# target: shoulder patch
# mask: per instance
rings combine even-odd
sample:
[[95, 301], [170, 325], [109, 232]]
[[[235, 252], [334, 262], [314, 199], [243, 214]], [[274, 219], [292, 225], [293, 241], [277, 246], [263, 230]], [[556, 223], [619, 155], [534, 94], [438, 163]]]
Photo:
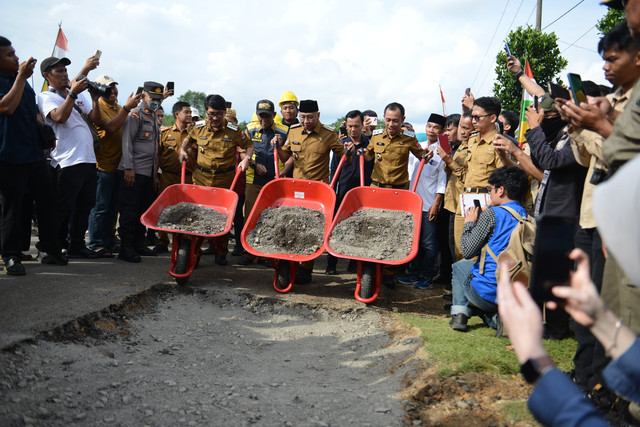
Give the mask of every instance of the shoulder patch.
[[138, 119], [140, 119], [140, 116], [135, 112], [131, 112], [130, 114], [134, 117]]
[[332, 132], [335, 132], [335, 129], [332, 127], [328, 125], [324, 124], [323, 123], [323, 127], [328, 130]]
[[408, 130], [404, 130], [403, 133], [405, 135], [411, 137], [415, 137], [415, 132]]
[[290, 126], [289, 128], [291, 129], [296, 128], [301, 126], [301, 124], [300, 123], [296, 123], [296, 124]]
[[229, 122], [228, 121], [227, 126], [228, 128], [233, 130], [236, 131], [238, 130], [238, 126], [236, 124]]
[[259, 129], [260, 128], [260, 124], [256, 122], [251, 122], [247, 124], [247, 130]]
[[384, 130], [382, 129], [375, 129], [374, 131], [373, 129], [372, 136], [374, 135], [378, 135], [382, 134]]
[[285, 125], [279, 123], [275, 123], [275, 125], [276, 129], [280, 130], [286, 133], [286, 131], [287, 133], [289, 128]]
[[206, 125], [206, 121], [204, 120], [200, 120], [202, 121], [197, 121], [195, 125], [196, 128], [200, 128], [205, 126]]

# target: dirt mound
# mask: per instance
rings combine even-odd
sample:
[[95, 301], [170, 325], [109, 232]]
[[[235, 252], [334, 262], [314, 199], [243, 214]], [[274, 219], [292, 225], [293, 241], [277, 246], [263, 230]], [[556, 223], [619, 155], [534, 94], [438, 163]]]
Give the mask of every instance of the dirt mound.
[[226, 215], [213, 209], [190, 203], [182, 202], [165, 208], [161, 213], [158, 220], [157, 226], [162, 228], [191, 233], [204, 234], [210, 235], [222, 233], [224, 229], [227, 219]]
[[256, 226], [247, 236], [247, 243], [257, 251], [264, 253], [283, 253], [301, 255], [310, 255], [317, 251], [324, 241], [325, 215], [320, 211], [298, 206], [282, 206], [265, 209], [261, 214]]
[[382, 260], [399, 260], [407, 257], [411, 250], [414, 228], [414, 222], [411, 214], [403, 211], [372, 208], [358, 210], [350, 217], [337, 224], [333, 231], [329, 241], [329, 246], [338, 253], [350, 256]]

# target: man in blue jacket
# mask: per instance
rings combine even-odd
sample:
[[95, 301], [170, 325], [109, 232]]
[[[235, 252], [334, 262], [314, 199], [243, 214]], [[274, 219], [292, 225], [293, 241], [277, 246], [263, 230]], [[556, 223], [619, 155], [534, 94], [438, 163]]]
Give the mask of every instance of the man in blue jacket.
[[[471, 304], [481, 310], [483, 319], [488, 326], [498, 329], [496, 294], [497, 288], [496, 273], [497, 265], [495, 260], [482, 249], [486, 247], [497, 257], [508, 245], [512, 232], [518, 223], [516, 215], [526, 218], [527, 214], [521, 202], [528, 188], [528, 182], [526, 174], [516, 166], [506, 166], [495, 170], [489, 178], [491, 206], [480, 212], [480, 208], [472, 207], [466, 213], [463, 233], [461, 240], [461, 251], [465, 259], [453, 265], [451, 321], [450, 326], [453, 330], [466, 331], [468, 319], [472, 316]], [[480, 256], [475, 263], [469, 259]]]

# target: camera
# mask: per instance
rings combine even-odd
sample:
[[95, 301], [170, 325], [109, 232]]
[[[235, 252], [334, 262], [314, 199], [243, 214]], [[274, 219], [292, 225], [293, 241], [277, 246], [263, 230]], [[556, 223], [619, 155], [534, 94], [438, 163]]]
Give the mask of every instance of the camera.
[[[112, 92], [112, 88], [109, 86], [90, 81], [88, 81], [88, 87], [89, 91], [100, 96], [105, 98], [109, 98]], [[75, 81], [79, 81], [87, 77], [84, 75], [80, 75]]]

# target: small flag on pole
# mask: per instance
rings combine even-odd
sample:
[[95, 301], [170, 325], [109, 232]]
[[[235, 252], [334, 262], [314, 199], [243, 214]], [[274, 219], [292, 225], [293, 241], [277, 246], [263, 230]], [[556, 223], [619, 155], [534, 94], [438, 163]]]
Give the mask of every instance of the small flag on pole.
[[[518, 142], [521, 148], [526, 139], [524, 135], [529, 128], [528, 122], [526, 121], [525, 114], [527, 107], [533, 104], [533, 97], [523, 88], [523, 93], [522, 104], [519, 129]], [[528, 60], [525, 60], [525, 75], [535, 82]]]
[[[68, 43], [67, 39], [61, 28], [61, 24], [59, 24], [59, 29], [51, 56], [59, 58], [67, 57], [69, 52]], [[42, 91], [48, 90], [48, 82], [45, 80], [42, 87]]]
[[443, 116], [445, 117], [447, 116], [446, 109], [446, 102], [444, 97], [443, 92], [440, 85], [439, 86], [440, 91], [442, 106], [443, 112]]

